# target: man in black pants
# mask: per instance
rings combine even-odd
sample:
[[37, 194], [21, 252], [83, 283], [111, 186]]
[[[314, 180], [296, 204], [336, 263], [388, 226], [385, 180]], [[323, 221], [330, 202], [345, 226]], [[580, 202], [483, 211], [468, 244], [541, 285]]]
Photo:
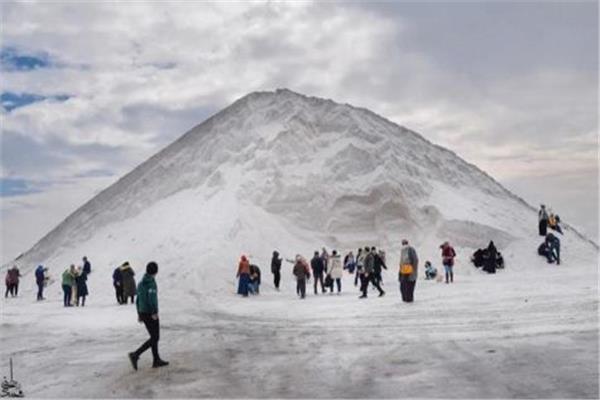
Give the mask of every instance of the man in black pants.
[[322, 293], [325, 293], [324, 278], [324, 272], [325, 266], [323, 257], [319, 256], [319, 252], [315, 250], [314, 255], [311, 261], [311, 267], [314, 279], [314, 293], [317, 294], [317, 288], [318, 282], [320, 282]]
[[387, 271], [387, 265], [386, 267], [385, 263], [380, 254], [377, 253], [375, 247], [371, 247], [371, 253], [373, 254], [374, 260], [374, 279], [377, 283], [379, 286], [383, 283], [382, 280], [382, 269], [386, 269]]
[[141, 354], [145, 352], [148, 348], [152, 348], [153, 362], [153, 369], [170, 364], [159, 357], [158, 350], [159, 333], [160, 329], [158, 314], [158, 309], [157, 286], [154, 278], [158, 271], [158, 265], [154, 262], [147, 263], [146, 273], [137, 288], [137, 297], [136, 302], [138, 314], [138, 321], [143, 322], [150, 336], [151, 337], [134, 352], [129, 354], [129, 358], [134, 369], [137, 370], [137, 363]]
[[369, 283], [372, 283], [379, 292], [379, 297], [385, 296], [385, 293], [380, 286], [375, 277], [374, 269], [375, 259], [373, 252], [370, 252], [369, 246], [364, 248], [365, 256], [364, 261], [363, 272], [361, 276], [361, 289], [362, 295], [358, 298], [367, 298], [367, 294]]
[[274, 285], [277, 291], [279, 289], [281, 275], [280, 274], [282, 258], [279, 258], [279, 253], [276, 251], [274, 251], [271, 263], [271, 269], [274, 276]]

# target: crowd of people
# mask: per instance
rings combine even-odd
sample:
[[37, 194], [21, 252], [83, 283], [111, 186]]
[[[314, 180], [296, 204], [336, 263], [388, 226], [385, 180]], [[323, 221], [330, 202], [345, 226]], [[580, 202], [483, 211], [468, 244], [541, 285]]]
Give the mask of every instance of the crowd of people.
[[[91, 272], [91, 264], [85, 255], [83, 258], [83, 266], [79, 266], [77, 267], [73, 264], [62, 273], [63, 303], [64, 307], [81, 306], [85, 306], [85, 301], [88, 294], [87, 280], [88, 276]], [[39, 291], [38, 294], [38, 300], [43, 299], [43, 297]], [[38, 279], [36, 275], [36, 281]]]
[[[330, 254], [325, 247], [320, 251], [315, 251], [310, 261], [298, 253], [293, 259], [284, 259], [292, 265], [292, 273], [296, 281], [296, 292], [300, 299], [306, 298], [307, 282], [312, 279], [312, 288], [315, 295], [322, 294], [342, 294], [342, 278], [345, 271], [354, 277], [354, 285], [359, 287], [359, 299], [364, 299], [368, 297], [369, 287], [377, 290], [379, 298], [384, 296], [382, 271], [387, 269], [385, 252], [372, 246], [368, 246], [358, 249], [356, 255], [351, 251], [344, 256], [343, 261], [337, 250], [332, 250]], [[411, 303], [414, 299], [414, 291], [418, 274], [418, 266], [419, 262], [416, 250], [404, 239], [402, 243], [398, 273], [399, 288], [403, 301]], [[237, 267], [237, 294], [246, 297], [250, 295], [259, 293], [258, 286], [260, 282], [260, 268], [252, 263], [247, 255], [242, 255]], [[454, 279], [453, 265], [456, 254], [454, 248], [446, 241], [440, 246], [442, 261], [445, 271], [446, 283], [452, 283]], [[280, 291], [281, 271], [283, 259], [278, 251], [273, 251], [271, 261], [271, 271], [273, 275], [273, 283], [276, 290]], [[437, 274], [437, 270], [431, 266], [431, 261], [426, 262], [425, 279], [433, 279]]]

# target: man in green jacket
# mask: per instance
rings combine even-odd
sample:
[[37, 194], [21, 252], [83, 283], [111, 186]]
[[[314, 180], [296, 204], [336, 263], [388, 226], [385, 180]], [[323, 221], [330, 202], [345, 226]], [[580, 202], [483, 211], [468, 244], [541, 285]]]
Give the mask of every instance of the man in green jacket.
[[170, 364], [160, 358], [158, 352], [159, 329], [157, 286], [154, 278], [158, 271], [158, 265], [154, 262], [149, 262], [146, 267], [146, 273], [137, 288], [137, 297], [136, 302], [138, 314], [138, 321], [144, 323], [149, 334], [150, 338], [134, 352], [128, 354], [134, 370], [137, 370], [137, 363], [140, 355], [149, 348], [152, 348], [153, 362], [153, 368], [157, 368]]

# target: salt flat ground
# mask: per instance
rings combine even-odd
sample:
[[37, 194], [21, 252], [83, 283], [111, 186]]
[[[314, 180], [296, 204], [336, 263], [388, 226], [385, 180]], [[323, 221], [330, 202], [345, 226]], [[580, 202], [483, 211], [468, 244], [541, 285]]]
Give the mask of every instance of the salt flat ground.
[[2, 373], [8, 368], [8, 356], [14, 357], [16, 375], [28, 397], [76, 398], [106, 397], [111, 398], [265, 397], [284, 398], [374, 398], [424, 397], [429, 398], [598, 398], [598, 276], [595, 264], [554, 266], [540, 262], [518, 271], [508, 269], [493, 276], [484, 274], [467, 265], [458, 265], [455, 284], [418, 280], [414, 304], [402, 304], [394, 272], [384, 274], [386, 297], [360, 300], [351, 275], [344, 276], [342, 295], [312, 295], [312, 287], [305, 301], [296, 298], [290, 272], [285, 269], [283, 291], [274, 291], [268, 271], [264, 271], [262, 295], [245, 299], [233, 295], [233, 284], [224, 286], [192, 285], [187, 282], [172, 282], [166, 273], [158, 276], [161, 317], [161, 355], [172, 363], [164, 369], [151, 369], [150, 351], [142, 356], [138, 373], [132, 370], [126, 355], [147, 338], [144, 328], [136, 322], [135, 306], [117, 306], [111, 294], [110, 271], [96, 270], [90, 277], [91, 296], [85, 308], [62, 308], [57, 284], [48, 289], [49, 301], [34, 303], [33, 289], [25, 287], [19, 298], [2, 300], [1, 342]]

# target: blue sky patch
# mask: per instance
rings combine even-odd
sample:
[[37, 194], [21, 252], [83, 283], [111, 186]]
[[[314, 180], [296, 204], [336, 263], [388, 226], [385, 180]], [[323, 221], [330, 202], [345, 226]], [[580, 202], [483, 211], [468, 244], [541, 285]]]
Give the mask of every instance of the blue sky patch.
[[18, 196], [27, 194], [36, 193], [40, 191], [40, 190], [32, 185], [33, 182], [24, 179], [18, 178], [0, 178], [0, 197]]
[[29, 93], [25, 93], [19, 94], [11, 92], [4, 92], [0, 94], [0, 102], [3, 108], [9, 112], [17, 108], [29, 105], [30, 104], [48, 99], [61, 102], [69, 99], [71, 97], [68, 95], [63, 95], [45, 96], [34, 94]]
[[23, 54], [18, 52], [17, 49], [10, 47], [5, 47], [0, 50], [0, 65], [3, 70], [14, 71], [26, 71], [49, 67], [51, 66], [48, 54]]

